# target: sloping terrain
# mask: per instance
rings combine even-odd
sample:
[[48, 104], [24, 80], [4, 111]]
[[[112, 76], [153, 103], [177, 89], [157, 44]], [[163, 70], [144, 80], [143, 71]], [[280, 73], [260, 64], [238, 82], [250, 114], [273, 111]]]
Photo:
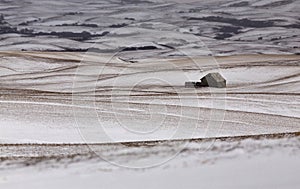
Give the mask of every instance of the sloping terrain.
[[[123, 61], [119, 57], [107, 54], [89, 53], [85, 54], [75, 53], [6, 52], [1, 52], [1, 105], [0, 109], [1, 117], [1, 143], [35, 142], [42, 143], [77, 143], [86, 142], [90, 143], [99, 142], [137, 141], [167, 139], [205, 138], [210, 137], [233, 136], [293, 132], [299, 132], [300, 111], [299, 84], [300, 71], [299, 62], [299, 56], [256, 55], [224, 57], [160, 58], [135, 59], [134, 63]], [[184, 87], [184, 81], [197, 80], [209, 72], [219, 72], [227, 79], [227, 89], [208, 88], [192, 89]]]
[[[21, 188], [173, 188], [299, 188], [300, 102], [300, 59], [299, 54], [300, 30], [299, 0], [119, 0], [17, 0], [0, 0], [0, 188], [12, 189]], [[185, 81], [197, 81], [208, 73], [219, 72], [227, 81], [227, 88], [184, 88]]]
[[178, 1], [172, 0], [168, 1], [158, 0], [140, 1], [124, 0], [120, 1], [110, 0], [103, 1], [91, 0], [84, 1], [70, 0], [65, 1], [27, 0], [19, 1], [5, 0], [0, 2], [0, 50], [28, 50], [51, 51], [85, 51], [91, 48], [96, 51], [105, 52], [113, 52], [132, 46], [126, 50], [143, 49], [156, 49], [158, 54], [165, 56], [179, 55], [174, 49], [182, 49], [198, 51], [196, 53], [219, 55], [263, 53], [264, 54], [299, 54], [299, 0], [224, 0]]
[[[74, 145], [67, 144], [61, 145], [28, 144], [12, 145], [1, 145], [0, 185], [6, 188], [35, 188], [39, 187], [46, 188], [97, 188], [101, 187], [108, 188], [152, 188], [156, 187], [163, 188], [180, 188], [184, 186], [191, 188], [205, 187], [210, 188], [252, 188], [257, 186], [270, 189], [280, 185], [286, 188], [297, 188], [299, 183], [298, 175], [299, 169], [299, 132], [298, 134], [264, 135], [253, 137], [233, 137], [202, 140], [176, 141], [114, 144]], [[173, 151], [177, 151], [180, 145], [182, 150], [174, 157]], [[127, 169], [130, 168], [144, 168], [151, 165], [151, 169]]]

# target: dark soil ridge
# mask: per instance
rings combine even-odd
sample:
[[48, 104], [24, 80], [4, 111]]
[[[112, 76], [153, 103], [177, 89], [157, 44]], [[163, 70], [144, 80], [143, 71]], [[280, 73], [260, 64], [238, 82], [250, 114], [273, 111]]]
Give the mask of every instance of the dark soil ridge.
[[25, 146], [43, 146], [48, 147], [46, 146], [53, 147], [76, 146], [102, 145], [114, 145], [119, 144], [129, 146], [139, 147], [140, 146], [153, 146], [157, 144], [163, 143], [174, 142], [208, 142], [216, 140], [223, 141], [236, 141], [250, 139], [258, 140], [265, 139], [275, 139], [288, 138], [299, 137], [300, 135], [300, 131], [298, 132], [274, 133], [270, 134], [268, 134], [248, 135], [232, 136], [212, 137], [206, 138], [202, 138], [180, 139], [163, 140], [143, 141], [122, 142], [112, 143], [80, 143], [6, 143], [0, 144], [0, 147], [9, 147], [14, 146], [12, 147]]

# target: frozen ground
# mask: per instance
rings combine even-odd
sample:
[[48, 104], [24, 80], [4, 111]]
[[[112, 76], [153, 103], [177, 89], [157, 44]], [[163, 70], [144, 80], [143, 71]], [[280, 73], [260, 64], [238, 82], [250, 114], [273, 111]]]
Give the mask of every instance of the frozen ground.
[[[114, 56], [110, 54], [57, 52], [24, 52], [8, 51], [1, 53], [1, 105], [0, 109], [1, 141], [0, 186], [7, 188], [81, 188], [85, 187], [94, 188], [104, 187], [115, 188], [180, 188], [184, 187], [195, 188], [203, 187], [208, 188], [272, 188], [276, 187], [291, 188], [298, 188], [300, 115], [299, 110], [299, 55], [249, 55], [222, 57], [156, 58], [142, 58], [138, 55], [129, 61], [124, 61], [128, 55], [120, 53]], [[195, 90], [184, 87], [184, 80], [198, 80], [203, 74], [218, 70], [227, 80], [227, 89], [202, 88]]]
[[[299, 162], [299, 133], [295, 135], [268, 135], [252, 137], [221, 138], [217, 139], [163, 142], [158, 147], [156, 143], [137, 143], [96, 145], [90, 146], [95, 153], [85, 145], [40, 145], [36, 144], [12, 145], [1, 145], [0, 184], [3, 188], [97, 188], [180, 188], [184, 187], [193, 188], [271, 188], [298, 188], [299, 184], [298, 172], [300, 167]], [[149, 169], [128, 169], [128, 167], [138, 167], [147, 163], [153, 164], [170, 158], [175, 150], [185, 144], [177, 156], [160, 166]], [[122, 166], [122, 167], [111, 164], [112, 163]]]
[[[0, 0], [0, 188], [212, 188], [299, 188], [299, 149], [300, 115], [299, 0], [190, 0], [186, 1], [172, 0], [168, 1], [154, 0], [141, 1], [129, 0], [116, 1], [78, 0], [55, 1], [35, 0]], [[184, 88], [184, 81], [198, 80], [208, 72], [219, 72], [227, 79], [227, 89], [204, 88], [196, 89]]]
[[[119, 57], [123, 55], [112, 56], [108, 54], [86, 53], [88, 54], [72, 53], [1, 52], [1, 105], [0, 109], [1, 137], [1, 143], [18, 143], [27, 142], [50, 143], [79, 143], [86, 142], [93, 143], [171, 139], [201, 138], [225, 136], [234, 136], [294, 132], [299, 132], [300, 128], [299, 120], [300, 112], [299, 83], [300, 71], [298, 55], [257, 55], [222, 57], [169, 58], [160, 58], [135, 59], [134, 63], [122, 61]], [[207, 73], [218, 71], [227, 79], [227, 89], [203, 88], [197, 90], [184, 87], [184, 81], [197, 80]]]
[[68, 0], [64, 1], [30, 0], [15, 1], [11, 0], [2, 0], [0, 4], [0, 50], [23, 50], [56, 51], [85, 51], [92, 47], [94, 51], [107, 52], [113, 52], [131, 46], [157, 50], [159, 54], [166, 56], [177, 54], [173, 48], [191, 50], [202, 50], [204, 45], [212, 51], [201, 52], [205, 54], [221, 55], [258, 53], [269, 54], [299, 54], [299, 0], [200, 0], [186, 1], [172, 0], [168, 1], [158, 0], [139, 1], [135, 0], [107, 0], [103, 1], [91, 0]]

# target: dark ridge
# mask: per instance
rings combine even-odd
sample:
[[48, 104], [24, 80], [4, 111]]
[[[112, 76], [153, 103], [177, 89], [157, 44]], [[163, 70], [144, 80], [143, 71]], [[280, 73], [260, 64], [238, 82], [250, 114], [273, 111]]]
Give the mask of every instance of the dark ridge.
[[[87, 48], [85, 49], [79, 48], [81, 49], [71, 48], [66, 48], [64, 47], [65, 50], [63, 51], [68, 52], [96, 52], [100, 53], [107, 52], [111, 52], [108, 50], [102, 50], [98, 48], [93, 48], [95, 47], [91, 48]], [[58, 52], [62, 52], [61, 49], [60, 51], [56, 51]]]
[[45, 36], [49, 35], [52, 36], [56, 36], [60, 38], [65, 38], [74, 40], [79, 41], [83, 41], [88, 40], [94, 37], [102, 37], [108, 34], [110, 32], [106, 31], [102, 32], [104, 33], [98, 34], [92, 34], [86, 31], [80, 32], [81, 33], [67, 32], [39, 32], [35, 33], [33, 30], [25, 28], [19, 30], [15, 27], [7, 26], [3, 25], [1, 26], [0, 27], [0, 34], [13, 33], [21, 34], [33, 37], [36, 36]]
[[134, 63], [136, 63], [139, 62], [131, 59], [128, 59], [120, 57], [118, 57], [119, 59], [125, 62]]
[[220, 28], [215, 28], [216, 32], [217, 32], [217, 36], [214, 38], [217, 39], [222, 40], [228, 38], [229, 38], [235, 35], [236, 34], [242, 33], [239, 31], [243, 28], [242, 27], [234, 26], [223, 26]]
[[155, 50], [159, 49], [155, 46], [143, 46], [141, 47], [127, 47], [122, 49], [121, 51], [131, 51], [146, 50]]
[[20, 26], [28, 26], [28, 22], [23, 22], [18, 25]]
[[84, 23], [82, 24], [74, 23], [72, 24], [68, 24], [54, 25], [57, 26], [74, 26], [87, 27], [91, 27], [95, 28], [100, 27], [96, 24], [92, 24]]
[[17, 28], [3, 25], [0, 25], [0, 34], [13, 33], [18, 33], [18, 32]]
[[80, 48], [76, 49], [77, 48], [70, 48], [64, 47], [64, 50], [63, 51], [61, 50], [51, 50], [47, 52], [86, 52], [88, 51], [88, 49], [84, 49]]
[[214, 38], [218, 40], [223, 40], [229, 38], [233, 36], [233, 34], [229, 33], [218, 33]]
[[69, 32], [49, 32], [51, 33], [44, 32], [32, 33], [32, 36], [38, 36], [49, 35], [56, 36], [60, 38], [65, 38], [74, 40], [79, 41], [83, 41], [88, 40], [94, 37], [101, 37], [107, 35], [109, 32], [106, 31], [101, 34], [92, 34], [86, 31], [84, 31], [79, 33]]
[[123, 19], [128, 20], [135, 21], [135, 18], [130, 18], [126, 17]]
[[159, 45], [167, 48], [175, 50], [174, 49], [176, 48], [171, 46], [170, 45], [164, 44], [157, 44]]
[[41, 20], [41, 18], [40, 18], [30, 21], [23, 22], [18, 25], [20, 26], [27, 26], [31, 23], [33, 23]]
[[80, 12], [70, 12], [62, 14], [65, 16], [72, 15], [82, 15], [84, 13]]
[[229, 5], [229, 7], [238, 7], [249, 6], [249, 2], [243, 1], [241, 2], [240, 2]]
[[300, 29], [300, 24], [298, 23], [294, 24], [292, 24], [284, 26], [280, 26], [282, 27], [287, 28], [293, 28]]
[[155, 145], [164, 143], [175, 142], [198, 142], [213, 141], [217, 140], [222, 141], [237, 141], [251, 139], [255, 140], [268, 139], [274, 139], [291, 138], [298, 137], [300, 136], [300, 132], [287, 132], [285, 133], [279, 133], [263, 134], [251, 135], [229, 136], [212, 137], [206, 138], [202, 138], [180, 139], [159, 140], [145, 141], [139, 141], [121, 142], [113, 143], [115, 142], [103, 143], [6, 143], [0, 144], [0, 147], [7, 147], [11, 146], [13, 147], [24, 146], [22, 147], [31, 146], [35, 146], [56, 147], [70, 147], [75, 146], [75, 147], [79, 146], [100, 145], [117, 145], [115, 144], [130, 146], [134, 147], [143, 146]]
[[[106, 49], [103, 50], [98, 48], [80, 48], [76, 49], [76, 48], [60, 47], [64, 49], [62, 50], [43, 50], [43, 52], [89, 52], [104, 53], [110, 53], [115, 52], [114, 50]], [[24, 51], [26, 51], [25, 49]]]
[[250, 20], [246, 18], [243, 19], [227, 18], [222, 17], [218, 16], [210, 16], [206, 17], [184, 17], [188, 20], [201, 20], [211, 22], [216, 22], [232, 24], [233, 25], [243, 27], [250, 27], [259, 28], [270, 27], [274, 26], [274, 22], [270, 21], [266, 21]]
[[232, 33], [236, 34], [240, 33], [240, 31], [242, 28], [243, 27], [233, 26], [222, 26], [219, 30], [219, 32], [228, 33]]
[[120, 28], [125, 27], [129, 24], [123, 23], [121, 24], [115, 24], [108, 26], [111, 28]]
[[230, 16], [234, 15], [232, 13], [221, 11], [215, 12], [218, 14], [226, 15]]
[[[92, 34], [86, 31], [80, 32], [81, 33], [67, 32], [54, 32], [56, 31], [48, 32], [39, 32], [35, 33], [34, 30], [26, 28], [19, 29], [16, 27], [10, 26], [5, 20], [3, 14], [0, 14], [0, 34], [15, 33], [30, 36], [34, 37], [35, 36], [44, 36], [48, 35], [52, 36], [56, 36], [60, 38], [65, 38], [74, 40], [79, 41], [83, 41], [88, 40], [94, 37], [102, 37], [110, 33], [107, 31], [102, 32], [104, 33], [98, 34]], [[94, 27], [98, 27], [98, 25], [94, 24], [84, 24], [78, 26]], [[24, 22], [19, 25], [25, 25], [29, 23], [30, 22]]]

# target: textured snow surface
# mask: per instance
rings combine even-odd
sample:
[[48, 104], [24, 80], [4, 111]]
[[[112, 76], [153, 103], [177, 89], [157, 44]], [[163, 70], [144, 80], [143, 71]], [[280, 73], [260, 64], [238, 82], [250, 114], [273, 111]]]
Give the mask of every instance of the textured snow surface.
[[[299, 185], [298, 173], [300, 168], [299, 159], [299, 136], [291, 135], [275, 136], [268, 136], [241, 138], [234, 138], [211, 140], [197, 140], [182, 142], [172, 142], [145, 144], [132, 144], [123, 145], [119, 144], [105, 145], [93, 145], [92, 149], [84, 145], [19, 145], [1, 145], [0, 186], [4, 188], [75, 188], [133, 188], [180, 188], [184, 187], [193, 188], [263, 188], [270, 189], [278, 187], [296, 189]], [[130, 168], [160, 162], [169, 158], [173, 151], [178, 151], [178, 148], [182, 150], [178, 155], [159, 166], [141, 169], [128, 169]]]
[[[114, 52], [129, 46], [145, 46], [162, 50], [165, 57], [176, 54], [173, 48], [179, 50], [188, 49], [192, 46], [202, 50], [204, 46], [211, 50], [202, 54], [222, 55], [258, 53], [269, 54], [294, 54], [299, 53], [299, 17], [299, 0], [288, 0], [284, 1], [276, 0], [224, 0], [174, 1], [152, 0], [146, 1], [124, 0], [120, 1], [110, 0], [99, 1], [95, 0], [87, 0], [83, 1], [71, 0], [62, 1], [58, 0], [49, 1], [45, 0], [38, 1], [34, 0], [10, 1], [0, 1], [0, 50], [78, 51], [85, 51], [90, 48], [102, 52]], [[149, 46], [145, 43], [155, 43]]]
[[[1, 80], [0, 119], [1, 130], [0, 137], [1, 143], [22, 143], [27, 142], [50, 143], [95, 143], [158, 140], [250, 135], [274, 133], [300, 132], [300, 102], [299, 93], [300, 89], [299, 80], [300, 71], [298, 55], [250, 55], [223, 57], [155, 58], [134, 58], [129, 62], [124, 60], [128, 54], [113, 54], [65, 52], [1, 52], [0, 82]], [[209, 72], [220, 72], [227, 81], [227, 88], [222, 89], [210, 88], [204, 88], [196, 89], [184, 88], [184, 82], [199, 79]]]
[[[300, 65], [299, 50], [300, 0], [89, 0], [0, 0], [0, 189], [33, 188], [132, 188], [239, 188], [299, 188], [300, 102]], [[228, 81], [225, 89], [206, 88], [193, 89], [184, 87], [185, 81], [195, 81], [212, 72], [218, 72]]]

